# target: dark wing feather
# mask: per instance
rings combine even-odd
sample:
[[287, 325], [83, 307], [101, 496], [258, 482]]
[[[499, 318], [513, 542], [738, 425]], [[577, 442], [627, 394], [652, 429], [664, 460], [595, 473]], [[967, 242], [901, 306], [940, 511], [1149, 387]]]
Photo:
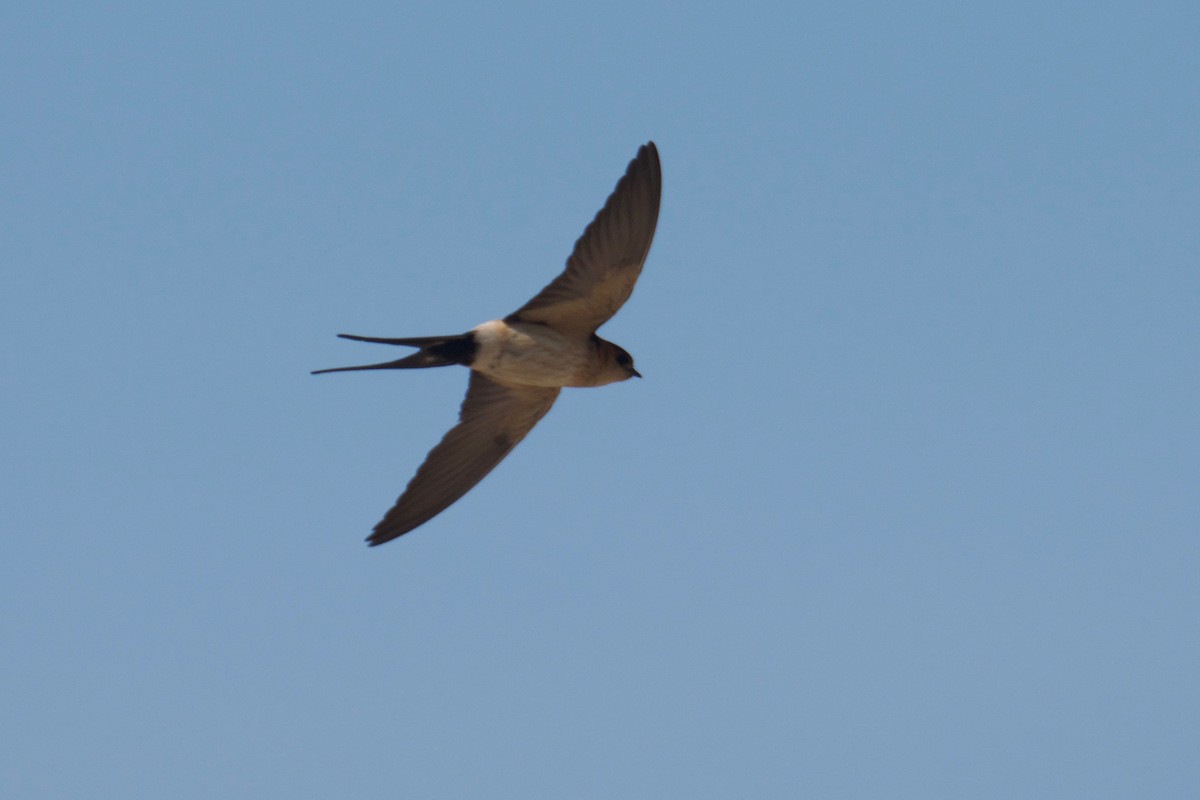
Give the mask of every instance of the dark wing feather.
[[468, 390], [460, 411], [460, 421], [429, 454], [404, 492], [366, 540], [374, 547], [409, 532], [432, 518], [452, 504], [484, 478], [526, 435], [554, 404], [560, 390], [556, 388], [526, 387], [509, 387], [493, 381], [480, 373], [472, 371]]
[[661, 193], [661, 168], [656, 146], [650, 142], [641, 147], [605, 204], [576, 243], [565, 270], [524, 306], [510, 316], [508, 320], [544, 323], [563, 332], [588, 336], [615, 314], [631, 294], [651, 245], [658, 216]]

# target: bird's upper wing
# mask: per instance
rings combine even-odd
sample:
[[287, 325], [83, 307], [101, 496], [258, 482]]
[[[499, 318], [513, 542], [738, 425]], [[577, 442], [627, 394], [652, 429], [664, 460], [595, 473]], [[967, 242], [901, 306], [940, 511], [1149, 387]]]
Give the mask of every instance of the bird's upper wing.
[[661, 168], [656, 146], [650, 142], [641, 147], [605, 204], [576, 243], [564, 271], [532, 299], [509, 317], [509, 321], [540, 322], [569, 334], [588, 336], [614, 315], [631, 294], [651, 245], [658, 216], [661, 192]]
[[487, 475], [526, 435], [549, 410], [559, 394], [559, 388], [513, 387], [498, 383], [472, 370], [468, 390], [460, 411], [460, 420], [431, 451], [396, 503], [376, 526], [367, 541], [374, 546], [403, 535], [434, 517], [461, 497]]

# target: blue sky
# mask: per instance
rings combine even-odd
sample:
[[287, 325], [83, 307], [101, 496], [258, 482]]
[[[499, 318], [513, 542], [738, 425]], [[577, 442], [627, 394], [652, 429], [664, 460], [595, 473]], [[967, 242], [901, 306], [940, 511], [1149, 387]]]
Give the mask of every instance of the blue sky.
[[[1191, 3], [797, 4], [144, 4], [8, 4], [0, 12], [0, 370], [0, 480], [3, 724], [0, 791], [5, 797], [1062, 798], [1193, 797], [1200, 791], [1200, 268], [1200, 11]], [[458, 413], [464, 370], [309, 376], [317, 368], [376, 360], [379, 350], [333, 337], [452, 334], [517, 308], [552, 277], [642, 141], [662, 152], [665, 191], [657, 239], [634, 297], [601, 334], [631, 350], [646, 380], [568, 392], [513, 456], [462, 501], [414, 533], [373, 551], [361, 541]]]

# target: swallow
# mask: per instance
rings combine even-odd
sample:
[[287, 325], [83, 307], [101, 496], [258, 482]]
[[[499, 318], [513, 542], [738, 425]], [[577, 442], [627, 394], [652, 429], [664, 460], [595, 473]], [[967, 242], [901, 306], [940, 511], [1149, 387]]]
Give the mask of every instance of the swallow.
[[639, 149], [604, 205], [577, 241], [563, 271], [522, 307], [502, 319], [487, 321], [460, 335], [387, 339], [339, 333], [346, 340], [413, 347], [418, 351], [398, 360], [375, 364], [319, 370], [311, 374], [361, 370], [416, 369], [460, 365], [470, 368], [469, 382], [457, 423], [429, 453], [404, 491], [366, 540], [372, 547], [386, 543], [424, 524], [458, 500], [495, 468], [551, 408], [563, 387], [596, 387], [641, 376], [627, 350], [596, 335], [596, 330], [611, 318], [629, 298], [649, 252], [656, 227], [661, 197], [661, 167], [655, 143], [648, 142]]

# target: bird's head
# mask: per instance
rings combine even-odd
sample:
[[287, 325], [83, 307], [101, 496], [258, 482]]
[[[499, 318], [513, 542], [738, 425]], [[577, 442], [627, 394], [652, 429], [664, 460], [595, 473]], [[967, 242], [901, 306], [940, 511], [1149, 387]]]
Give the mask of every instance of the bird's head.
[[598, 385], [626, 380], [633, 377], [642, 377], [634, 366], [633, 359], [629, 353], [618, 345], [596, 337], [599, 352], [601, 356], [601, 369], [598, 378]]

